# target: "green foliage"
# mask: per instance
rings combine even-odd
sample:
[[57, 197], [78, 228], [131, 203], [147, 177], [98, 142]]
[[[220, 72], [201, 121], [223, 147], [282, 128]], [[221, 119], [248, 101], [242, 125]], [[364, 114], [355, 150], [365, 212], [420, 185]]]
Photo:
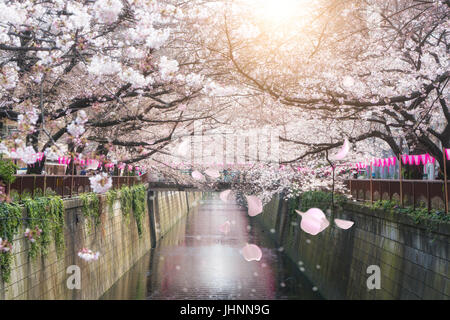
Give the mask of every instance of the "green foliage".
[[40, 188], [36, 188], [34, 192], [34, 198], [43, 197], [44, 195], [43, 190]]
[[132, 200], [133, 214], [135, 218], [137, 225], [138, 233], [140, 237], [142, 234], [142, 221], [145, 213], [146, 189], [145, 185], [141, 184], [143, 185], [138, 185], [131, 187], [132, 195]]
[[125, 186], [120, 189], [120, 200], [122, 213], [127, 221], [129, 222], [129, 215], [131, 214], [133, 202], [131, 189], [127, 186]]
[[[19, 205], [15, 204], [10, 204], [3, 202], [0, 205], [0, 236], [3, 240], [7, 239], [11, 244], [14, 237], [17, 233], [21, 225], [22, 217], [22, 209]], [[11, 273], [12, 251], [0, 253], [0, 265], [1, 277], [3, 282], [9, 282]]]
[[23, 202], [28, 199], [32, 199], [33, 198], [31, 192], [27, 190], [24, 190], [20, 196], [20, 201]]
[[[35, 258], [40, 253], [45, 256], [48, 252], [48, 247], [51, 242], [52, 234], [54, 239], [56, 249], [58, 254], [62, 252], [65, 248], [64, 237], [64, 227], [65, 225], [63, 200], [58, 196], [53, 196], [49, 197], [40, 197], [35, 199], [27, 198], [22, 201], [27, 212], [27, 224], [30, 229], [39, 228], [42, 232], [35, 242], [31, 242], [29, 254], [30, 258]], [[11, 242], [22, 224], [22, 214], [23, 208], [17, 203], [0, 203], [0, 237]], [[12, 253], [11, 251], [0, 254], [0, 265], [2, 273], [2, 280], [7, 283], [10, 278], [10, 265], [12, 261]]]
[[111, 189], [107, 191], [106, 195], [108, 207], [109, 212], [112, 213], [113, 211], [113, 209], [114, 203], [117, 198], [118, 193], [115, 189]]
[[370, 204], [366, 205], [373, 209], [382, 209], [385, 211], [389, 212], [393, 212], [394, 209], [399, 207], [399, 203], [397, 201], [393, 200], [378, 200]]
[[17, 167], [13, 162], [12, 160], [8, 159], [0, 159], [0, 178], [5, 184], [9, 184], [14, 182], [16, 178], [14, 175], [16, 173]]
[[11, 202], [16, 203], [20, 201], [21, 197], [17, 190], [11, 190], [10, 193]]
[[56, 251], [59, 256], [64, 252], [65, 246], [64, 234], [65, 220], [65, 213], [64, 202], [60, 196], [52, 196], [48, 198], [49, 200], [49, 212], [52, 219], [53, 239], [54, 237]]
[[300, 197], [296, 196], [298, 197], [292, 197], [288, 199], [288, 213], [290, 216], [295, 215], [297, 214], [295, 210], [298, 209], [299, 209], [300, 201]]
[[45, 256], [48, 252], [48, 247], [51, 241], [53, 218], [50, 212], [50, 198], [41, 197], [41, 198], [32, 199], [30, 198], [24, 200], [24, 204], [27, 211], [28, 219], [28, 223], [31, 230], [37, 227], [42, 230], [40, 237], [36, 241], [31, 243], [29, 254], [30, 258], [34, 258], [40, 253]]
[[446, 215], [444, 211], [432, 209], [428, 213], [428, 209], [425, 203], [421, 203], [414, 208], [410, 206], [401, 207], [398, 201], [392, 200], [379, 200], [371, 204], [369, 203], [365, 205], [372, 209], [380, 209], [387, 212], [393, 213], [405, 214], [409, 216], [413, 219], [415, 223], [419, 223], [423, 221], [432, 223], [437, 222], [450, 222], [450, 215]]
[[85, 193], [80, 195], [80, 199], [82, 200], [83, 204], [82, 211], [84, 216], [87, 220], [88, 226], [88, 230], [89, 234], [92, 230], [92, 226], [97, 227], [101, 223], [100, 216], [101, 212], [100, 211], [100, 201], [98, 195], [95, 193]]
[[[301, 194], [300, 207], [300, 211], [304, 212], [312, 208], [318, 208], [325, 212], [327, 209], [331, 208], [332, 193], [323, 191], [308, 191]], [[339, 194], [335, 194], [334, 199], [335, 205], [342, 206], [348, 199], [344, 196]]]

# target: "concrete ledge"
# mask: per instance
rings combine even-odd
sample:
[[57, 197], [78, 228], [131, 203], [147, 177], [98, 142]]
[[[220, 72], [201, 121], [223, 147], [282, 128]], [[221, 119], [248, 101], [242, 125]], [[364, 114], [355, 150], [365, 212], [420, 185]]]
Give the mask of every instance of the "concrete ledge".
[[389, 221], [406, 225], [420, 229], [440, 234], [446, 236], [450, 236], [450, 223], [442, 221], [431, 221], [433, 220], [415, 222], [413, 218], [405, 214], [394, 212], [393, 213], [384, 211], [383, 209], [373, 209], [363, 205], [362, 203], [354, 202], [349, 202], [343, 205], [344, 210], [356, 212], [363, 214], [368, 215]]

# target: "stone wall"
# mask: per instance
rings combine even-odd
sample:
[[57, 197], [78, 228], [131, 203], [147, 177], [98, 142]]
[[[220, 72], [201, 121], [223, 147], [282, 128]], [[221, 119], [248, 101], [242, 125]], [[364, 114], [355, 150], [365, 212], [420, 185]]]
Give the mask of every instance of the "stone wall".
[[[66, 250], [61, 256], [57, 255], [52, 241], [47, 257], [38, 257], [33, 260], [28, 257], [29, 241], [23, 237], [24, 230], [20, 230], [19, 235], [14, 240], [11, 280], [8, 284], [0, 282], [0, 299], [97, 299], [119, 279], [124, 273], [130, 269], [137, 260], [150, 250], [151, 245], [149, 213], [147, 209], [144, 217], [142, 234], [139, 238], [135, 218], [131, 214], [129, 220], [125, 219], [121, 212], [119, 199], [114, 203], [113, 210], [109, 210], [105, 196], [101, 196], [101, 224], [89, 232], [85, 218], [83, 217], [81, 200], [76, 198], [64, 201], [65, 209], [65, 238]], [[155, 200], [151, 206], [150, 213], [155, 215], [157, 240], [174, 225], [176, 221], [188, 212], [188, 206], [194, 206], [201, 196], [199, 192], [155, 191]], [[66, 282], [69, 276], [66, 269], [72, 265], [80, 266], [81, 273], [81, 289], [68, 290]], [[100, 258], [96, 261], [86, 262], [77, 256], [78, 251], [84, 247], [100, 252]]]
[[[275, 229], [274, 237], [290, 257], [317, 286], [324, 298], [332, 299], [450, 299], [450, 271], [449, 267], [450, 251], [450, 224], [446, 223], [431, 225], [423, 222], [417, 223], [406, 215], [389, 213], [378, 210], [372, 210], [357, 204], [352, 203], [345, 205], [343, 212], [337, 213], [336, 218], [351, 220], [356, 223], [348, 230], [338, 229], [331, 220], [329, 228], [314, 237], [304, 232], [299, 227], [301, 219], [297, 214], [289, 216], [286, 202], [274, 197], [271, 202], [264, 207], [264, 212], [256, 218], [269, 230]], [[369, 276], [366, 269], [371, 265], [378, 265], [381, 271], [381, 289], [368, 290], [366, 282]]]

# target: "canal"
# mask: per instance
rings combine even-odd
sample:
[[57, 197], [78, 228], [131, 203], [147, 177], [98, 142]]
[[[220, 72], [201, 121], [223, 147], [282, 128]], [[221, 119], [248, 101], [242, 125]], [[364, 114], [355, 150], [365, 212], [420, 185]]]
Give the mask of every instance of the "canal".
[[[316, 287], [302, 273], [303, 267], [291, 261], [270, 237], [269, 231], [264, 230], [240, 207], [233, 203], [223, 203], [216, 194], [212, 194], [198, 206], [190, 211], [188, 215], [181, 219], [159, 242], [157, 247], [149, 252], [141, 259], [100, 298], [103, 299], [260, 299], [322, 299]], [[263, 254], [261, 260], [248, 262], [244, 259], [240, 251], [247, 243], [257, 244], [261, 249]], [[231, 222], [231, 230], [226, 236], [219, 231], [219, 227], [227, 220]]]

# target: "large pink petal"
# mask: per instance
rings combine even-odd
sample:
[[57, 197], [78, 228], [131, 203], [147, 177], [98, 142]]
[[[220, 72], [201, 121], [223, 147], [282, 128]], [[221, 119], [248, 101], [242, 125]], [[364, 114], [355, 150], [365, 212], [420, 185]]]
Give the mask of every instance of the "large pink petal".
[[214, 178], [219, 178], [220, 176], [220, 172], [218, 170], [214, 169], [210, 169], [212, 168], [205, 170], [205, 174], [206, 174], [211, 177]]
[[342, 229], [348, 229], [353, 226], [354, 222], [352, 221], [339, 219], [335, 219], [334, 221], [337, 226]]
[[222, 224], [219, 228], [219, 230], [220, 232], [225, 234], [225, 235], [229, 233], [230, 231], [231, 223], [228, 221], [226, 221], [226, 222]]
[[223, 202], [227, 202], [228, 200], [228, 198], [231, 192], [231, 190], [224, 190], [226, 191], [222, 191], [220, 194], [220, 198]]
[[254, 260], [259, 262], [262, 257], [262, 253], [261, 249], [257, 246], [253, 244], [247, 244], [242, 250], [242, 254], [246, 261], [252, 261]]
[[316, 235], [326, 229], [330, 225], [324, 213], [320, 209], [316, 208], [312, 208], [304, 213], [296, 210], [302, 217], [301, 224], [300, 226], [302, 230], [312, 235]]
[[246, 196], [247, 201], [248, 205], [248, 212], [249, 216], [255, 216], [259, 214], [263, 211], [263, 207], [262, 202], [258, 197], [254, 196]]
[[334, 160], [343, 160], [347, 155], [350, 149], [350, 145], [348, 139], [345, 139], [342, 147], [340, 151], [334, 156]]
[[196, 180], [204, 180], [204, 176], [198, 171], [196, 170], [194, 171], [193, 171], [191, 175], [192, 175], [192, 177]]

